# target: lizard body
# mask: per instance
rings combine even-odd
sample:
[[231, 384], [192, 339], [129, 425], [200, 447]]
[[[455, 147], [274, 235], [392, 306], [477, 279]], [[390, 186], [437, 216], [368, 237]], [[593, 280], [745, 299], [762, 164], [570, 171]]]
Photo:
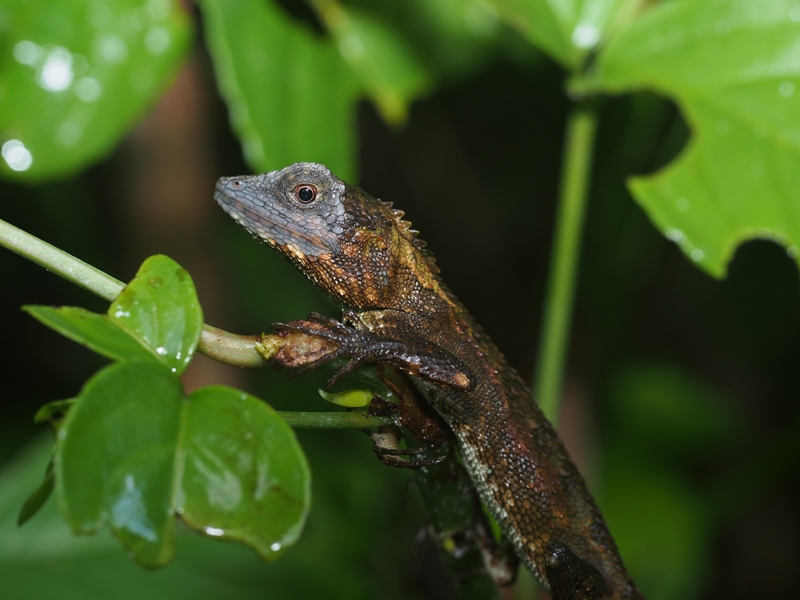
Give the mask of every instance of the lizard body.
[[304, 332], [334, 341], [339, 350], [322, 361], [345, 355], [351, 360], [336, 377], [368, 362], [387, 362], [405, 371], [415, 386], [454, 433], [465, 466], [481, 498], [522, 561], [557, 600], [632, 599], [643, 598], [626, 571], [613, 540], [586, 485], [551, 424], [531, 398], [529, 388], [445, 284], [432, 257], [399, 211], [338, 179], [325, 167], [314, 163], [298, 163], [279, 171], [260, 175], [219, 179], [215, 197], [224, 210], [259, 240], [277, 249], [323, 290], [346, 307], [342, 322], [327, 320]]

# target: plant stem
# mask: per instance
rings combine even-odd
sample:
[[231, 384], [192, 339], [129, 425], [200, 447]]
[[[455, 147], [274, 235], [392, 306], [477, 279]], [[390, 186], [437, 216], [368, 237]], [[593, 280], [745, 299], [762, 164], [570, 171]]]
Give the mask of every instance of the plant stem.
[[97, 295], [110, 301], [114, 300], [124, 288], [124, 284], [113, 277], [58, 248], [0, 219], [0, 245], [5, 247], [60, 276], [65, 279]]
[[552, 255], [543, 314], [543, 327], [539, 348], [539, 359], [536, 371], [536, 397], [546, 416], [555, 424], [557, 420], [564, 375], [564, 368], [571, 321], [576, 276], [578, 269], [580, 244], [588, 195], [591, 165], [597, 120], [595, 111], [586, 104], [579, 103], [571, 111], [566, 126], [561, 185]]
[[280, 416], [293, 428], [320, 428], [331, 429], [354, 428], [358, 429], [378, 427], [384, 425], [389, 425], [395, 423], [391, 417], [371, 416], [363, 412], [342, 412], [338, 411], [318, 412], [307, 412], [279, 411]]
[[246, 368], [258, 368], [264, 366], [266, 359], [256, 350], [256, 343], [261, 336], [249, 336], [234, 334], [212, 326], [204, 324], [203, 329], [198, 347], [198, 351], [209, 358], [224, 364]]

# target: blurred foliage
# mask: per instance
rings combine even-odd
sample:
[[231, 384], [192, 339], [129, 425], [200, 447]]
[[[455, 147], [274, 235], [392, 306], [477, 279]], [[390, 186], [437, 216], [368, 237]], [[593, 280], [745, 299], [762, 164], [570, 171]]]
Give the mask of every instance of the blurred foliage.
[[599, 54], [596, 72], [589, 74], [588, 89], [618, 92], [646, 87], [670, 97], [678, 102], [694, 134], [691, 142], [675, 163], [654, 177], [632, 179], [631, 190], [655, 223], [693, 261], [713, 275], [721, 277], [737, 246], [745, 239], [757, 237], [774, 241], [785, 248], [792, 259], [800, 257], [800, 193], [797, 186], [800, 169], [800, 54], [796, 48], [800, 30], [800, 6], [789, 0], [771, 0], [755, 4], [744, 1], [710, 2], [670, 2], [653, 9], [620, 34]]
[[12, 0], [0, 6], [0, 140], [5, 161], [0, 162], [2, 176], [20, 178], [30, 181], [72, 173], [109, 153], [163, 91], [186, 56], [191, 36], [191, 23], [184, 11], [170, 0], [91, 2], [83, 0], [59, 0], [49, 3], [45, 11], [38, 3], [25, 0]]
[[[603, 108], [573, 348], [573, 380], [591, 386], [601, 449], [588, 475], [631, 572], [649, 599], [792, 597], [800, 551], [792, 526], [798, 518], [797, 344], [800, 316], [795, 261], [798, 257], [800, 182], [798, 115], [800, 7], [791, 0], [656, 1], [626, 0], [430, 0], [271, 2], [201, 0], [199, 17], [217, 82], [250, 169], [270, 170], [301, 159], [323, 162], [408, 210], [434, 249], [448, 281], [517, 365], [529, 364], [549, 236], [565, 82], [570, 94], [619, 94], [646, 89], [673, 100], [678, 109], [652, 94], [609, 98]], [[33, 2], [14, 0], [0, 6], [0, 176], [32, 183], [67, 174], [74, 178], [28, 188], [3, 183], [2, 215], [106, 268], [125, 265], [119, 196], [126, 157], [117, 155], [83, 175], [71, 175], [105, 157], [155, 100], [179, 68], [191, 37], [191, 20], [176, 1], [100, 2], [58, 0], [42, 10]], [[300, 435], [313, 467], [315, 506], [299, 546], [267, 566], [247, 550], [179, 532], [179, 559], [155, 575], [135, 569], [105, 535], [74, 540], [50, 503], [21, 530], [13, 525], [20, 507], [47, 464], [47, 447], [26, 450], [0, 474], [0, 586], [4, 597], [205, 597], [311, 597], [445, 597], [448, 587], [432, 575], [430, 554], [410, 559], [413, 532], [424, 520], [415, 491], [402, 491], [406, 475], [380, 467], [367, 453], [367, 441], [333, 433]], [[289, 267], [222, 223], [213, 244], [223, 258], [233, 326], [250, 332], [316, 310], [335, 310]], [[14, 317], [9, 319], [3, 453], [20, 446], [37, 403], [71, 395], [98, 365]], [[69, 303], [74, 293], [14, 258], [0, 261], [5, 316], [25, 302]], [[297, 408], [314, 396], [315, 374], [288, 385], [275, 375], [264, 375], [276, 405]], [[217, 140], [217, 174], [246, 169], [227, 133]], [[619, 183], [632, 173], [650, 173], [667, 165], [661, 172], [631, 179], [630, 191], [658, 230], [691, 260], [687, 263], [653, 229]], [[688, 263], [716, 276], [728, 275], [726, 282], [709, 281]], [[388, 130], [362, 101], [368, 99], [392, 129]], [[771, 240], [740, 248], [745, 239]]]
[[352, 127], [352, 114], [359, 90], [331, 41], [319, 38], [304, 25], [295, 23], [274, 3], [251, 0], [236, 2], [205, 0], [202, 4], [211, 55], [214, 59], [218, 82], [229, 107], [232, 122], [242, 142], [248, 161], [256, 170], [263, 171], [302, 160], [323, 162], [349, 176], [353, 175], [352, 161], [354, 138]]

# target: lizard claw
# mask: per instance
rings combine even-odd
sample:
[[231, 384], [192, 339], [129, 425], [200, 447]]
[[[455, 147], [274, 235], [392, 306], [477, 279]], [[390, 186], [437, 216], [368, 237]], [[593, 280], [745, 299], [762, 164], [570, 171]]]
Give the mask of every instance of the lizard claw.
[[427, 458], [421, 456], [432, 448], [399, 448], [399, 444], [402, 434], [398, 428], [390, 426], [381, 428], [376, 431], [365, 430], [373, 441], [373, 450], [380, 461], [389, 466], [396, 468], [406, 468], [413, 469], [440, 464], [448, 457], [444, 454]]
[[[308, 319], [272, 325], [276, 331], [296, 332], [330, 341], [337, 346], [334, 350], [301, 367], [294, 375], [306, 372], [343, 356], [350, 357], [350, 361], [327, 382], [326, 387], [331, 387], [342, 377], [363, 365], [376, 362], [390, 363], [408, 373], [445, 386], [466, 390], [471, 388], [474, 380], [471, 371], [460, 361], [441, 347], [423, 340], [400, 340], [378, 335], [368, 330], [357, 328], [332, 318], [316, 313], [311, 313]], [[357, 317], [351, 310], [344, 313], [345, 320], [357, 322]]]

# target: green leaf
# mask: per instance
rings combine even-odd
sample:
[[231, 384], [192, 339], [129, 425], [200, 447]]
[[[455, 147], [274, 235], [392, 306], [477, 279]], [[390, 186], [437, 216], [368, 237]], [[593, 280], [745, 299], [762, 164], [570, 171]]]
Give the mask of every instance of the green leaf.
[[305, 522], [310, 502], [310, 476], [306, 460], [291, 429], [271, 408], [253, 396], [222, 386], [201, 389], [185, 397], [177, 376], [150, 362], [130, 361], [110, 365], [89, 380], [59, 429], [54, 464], [59, 507], [75, 533], [92, 533], [107, 524], [138, 562], [149, 567], [161, 566], [174, 557], [174, 514], [179, 514], [190, 526], [208, 535], [244, 542], [268, 559], [296, 541]]
[[154, 351], [133, 337], [105, 315], [101, 315], [78, 307], [27, 306], [22, 309], [44, 324], [70, 339], [87, 347], [96, 352], [113, 360], [133, 359], [156, 360]]
[[431, 75], [403, 39], [398, 36], [385, 22], [375, 19], [365, 12], [352, 7], [346, 7], [330, 0], [317, 0], [315, 4], [332, 35], [343, 58], [382, 113], [385, 120], [390, 123], [400, 123], [406, 119], [410, 102], [424, 91], [430, 82]]
[[52, 493], [54, 485], [53, 474], [53, 464], [51, 460], [47, 467], [43, 481], [31, 495], [27, 499], [18, 516], [17, 525], [21, 526], [36, 514], [43, 506]]
[[293, 432], [274, 410], [258, 399], [243, 392], [222, 386], [214, 386], [197, 390], [189, 396], [189, 408], [183, 445], [184, 464], [178, 510], [183, 520], [193, 527], [211, 536], [243, 542], [254, 548], [263, 558], [271, 558], [298, 539], [310, 506], [310, 475], [307, 463]]
[[331, 41], [319, 37], [287, 16], [275, 3], [258, 0], [201, 0], [208, 42], [221, 92], [229, 107], [232, 124], [242, 142], [248, 163], [257, 171], [269, 171], [300, 161], [322, 162], [346, 180], [354, 179], [354, 112], [360, 89]]
[[46, 404], [39, 409], [34, 417], [34, 422], [38, 424], [48, 421], [55, 426], [60, 422], [74, 404], [76, 400], [73, 398], [68, 399], [53, 401]]
[[183, 393], [178, 378], [151, 363], [130, 361], [112, 365], [102, 370], [88, 381], [58, 432], [55, 459], [56, 490], [60, 509], [76, 534], [93, 533], [107, 523], [140, 564], [151, 567], [163, 565], [174, 556], [174, 482], [181, 425]]
[[124, 331], [154, 350], [161, 362], [178, 374], [182, 373], [191, 361], [201, 334], [203, 325], [203, 315], [192, 280], [188, 273], [170, 258], [162, 255], [149, 257], [142, 265], [136, 276], [111, 305], [108, 311], [109, 318]]
[[654, 176], [632, 178], [630, 188], [658, 228], [704, 270], [715, 276], [722, 276], [738, 244], [749, 238], [771, 239], [784, 246], [792, 259], [800, 255], [800, 70], [800, 8], [794, 0], [765, 0], [755, 3], [739, 0], [716, 2], [670, 2], [659, 5], [618, 36], [600, 56], [597, 73], [585, 83], [590, 89], [617, 92], [649, 88], [677, 100], [694, 134], [688, 146], [675, 162]]
[[504, 21], [522, 32], [533, 43], [549, 54], [566, 68], [574, 71], [580, 67], [588, 53], [609, 39], [613, 33], [628, 23], [640, 10], [644, 0], [490, 0]]
[[79, 169], [101, 157], [113, 148], [165, 87], [183, 60], [191, 37], [191, 22], [179, 3], [168, 0], [115, 0], [100, 3], [83, 0], [50, 0], [45, 7], [39, 3], [22, 0], [3, 2], [0, 14], [0, 143], [4, 160], [0, 161], [0, 175], [31, 180], [62, 175]]

